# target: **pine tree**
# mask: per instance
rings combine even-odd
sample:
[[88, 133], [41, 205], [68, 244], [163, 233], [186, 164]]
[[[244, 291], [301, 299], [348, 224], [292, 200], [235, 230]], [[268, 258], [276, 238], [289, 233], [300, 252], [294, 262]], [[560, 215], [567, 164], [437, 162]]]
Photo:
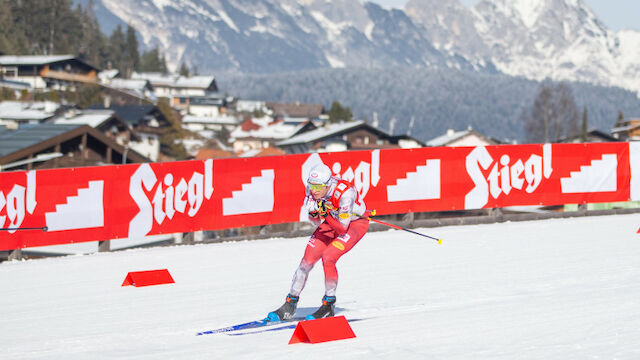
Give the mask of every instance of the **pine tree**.
[[140, 58], [140, 71], [145, 72], [156, 72], [167, 73], [167, 68], [166, 63], [164, 57], [164, 55], [160, 55], [159, 49], [157, 46], [150, 50], [144, 52]]
[[110, 54], [109, 58], [114, 68], [118, 69], [121, 73], [126, 74], [127, 68], [126, 59], [125, 59], [127, 47], [126, 39], [123, 31], [121, 25], [118, 25], [114, 30], [109, 38], [109, 46]]
[[127, 28], [126, 47], [126, 67], [124, 70], [125, 77], [129, 78], [134, 70], [138, 69], [140, 65], [140, 57], [138, 47], [138, 43], [135, 29], [129, 24]]
[[182, 160], [188, 158], [188, 154], [182, 143], [178, 141], [184, 137], [184, 132], [178, 119], [174, 115], [174, 111], [170, 105], [168, 99], [162, 97], [157, 104], [159, 110], [168, 121], [170, 126], [164, 128], [160, 140], [161, 152], [178, 160]]
[[586, 142], [588, 138], [588, 126], [587, 109], [585, 105], [583, 112], [582, 125], [581, 138], [582, 142]]
[[179, 75], [187, 77], [191, 76], [188, 68], [184, 62], [182, 62], [182, 63], [179, 70]]
[[619, 110], [617, 119], [616, 120], [614, 127], [621, 127], [623, 126], [625, 121], [624, 120], [624, 115], [622, 111], [620, 110]]
[[329, 121], [332, 123], [336, 123], [342, 121], [353, 121], [353, 115], [349, 107], [343, 107], [339, 102], [334, 100], [331, 105], [331, 107], [328, 113]]

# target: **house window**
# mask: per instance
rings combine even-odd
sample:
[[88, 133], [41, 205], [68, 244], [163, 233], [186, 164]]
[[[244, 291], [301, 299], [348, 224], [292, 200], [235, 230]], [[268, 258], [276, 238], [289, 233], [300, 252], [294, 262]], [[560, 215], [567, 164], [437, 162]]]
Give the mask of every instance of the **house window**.
[[18, 73], [18, 71], [17, 67], [2, 67], [0, 73], [1, 73], [6, 77], [17, 77]]

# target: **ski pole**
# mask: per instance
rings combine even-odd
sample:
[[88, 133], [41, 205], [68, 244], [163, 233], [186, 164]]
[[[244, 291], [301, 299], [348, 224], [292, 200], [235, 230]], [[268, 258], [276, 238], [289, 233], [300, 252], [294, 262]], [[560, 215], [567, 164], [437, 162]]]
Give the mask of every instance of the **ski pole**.
[[391, 227], [395, 229], [406, 231], [411, 233], [431, 239], [436, 241], [441, 245], [442, 243], [442, 239], [436, 238], [410, 229], [385, 222], [380, 220], [374, 219], [370, 216], [375, 216], [376, 214], [376, 210], [372, 210], [370, 211], [371, 215], [369, 216], [361, 216], [356, 214], [352, 214], [352, 215], [369, 220], [370, 221], [376, 222], [383, 225]]
[[[411, 233], [431, 239], [437, 241], [440, 246], [442, 243], [442, 239], [437, 238], [403, 227], [385, 222], [380, 220], [374, 219], [371, 217], [376, 215], [376, 209], [370, 211], [371, 216], [365, 216], [354, 214], [350, 214], [344, 213], [348, 216], [350, 215], [355, 216], [372, 221], [376, 222], [383, 225], [391, 227], [395, 229], [406, 231]], [[329, 204], [324, 203], [330, 210], [334, 207]]]
[[[368, 220], [373, 221], [377, 223], [391, 227], [395, 229], [406, 231], [411, 233], [431, 239], [437, 241], [440, 246], [442, 243], [442, 239], [436, 238], [416, 231], [392, 224], [379, 220], [375, 219], [370, 216], [368, 217], [364, 217]], [[372, 216], [375, 215], [375, 210], [372, 211]]]
[[7, 231], [26, 230], [40, 230], [44, 232], [46, 232], [48, 229], [47, 225], [43, 227], [31, 227], [13, 228], [0, 228], [0, 231]]

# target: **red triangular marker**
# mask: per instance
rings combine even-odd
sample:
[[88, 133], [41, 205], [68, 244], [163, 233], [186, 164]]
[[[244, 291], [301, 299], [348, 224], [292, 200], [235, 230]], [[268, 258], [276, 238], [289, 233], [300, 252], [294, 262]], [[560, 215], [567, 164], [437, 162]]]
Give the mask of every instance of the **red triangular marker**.
[[125, 286], [132, 285], [138, 287], [154, 285], [172, 283], [176, 283], [173, 279], [167, 269], [162, 269], [160, 270], [143, 271], [135, 272], [129, 272], [121, 286]]
[[352, 338], [356, 337], [344, 316], [340, 316], [336, 317], [332, 317], [312, 320], [302, 321], [298, 323], [289, 343], [292, 344], [302, 342], [317, 343]]

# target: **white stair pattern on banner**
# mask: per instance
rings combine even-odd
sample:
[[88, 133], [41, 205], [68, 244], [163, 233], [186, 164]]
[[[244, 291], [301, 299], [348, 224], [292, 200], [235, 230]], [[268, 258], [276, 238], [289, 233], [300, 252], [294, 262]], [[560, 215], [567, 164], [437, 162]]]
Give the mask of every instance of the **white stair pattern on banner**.
[[440, 199], [440, 159], [432, 159], [426, 161], [426, 165], [417, 167], [416, 172], [408, 172], [406, 178], [398, 179], [397, 184], [387, 186], [387, 196], [389, 202], [419, 200]]
[[55, 231], [79, 229], [98, 227], [104, 226], [104, 217], [103, 194], [104, 181], [90, 181], [87, 188], [80, 188], [76, 196], [67, 197], [67, 202], [64, 204], [57, 204], [55, 212], [45, 213], [46, 223], [49, 231]]
[[636, 201], [640, 201], [640, 142], [629, 142], [630, 151], [631, 191], [631, 200]]
[[223, 198], [223, 216], [232, 215], [268, 212], [273, 211], [274, 203], [274, 185], [275, 173], [273, 169], [261, 170], [261, 176], [252, 177], [250, 184], [242, 184], [242, 189], [238, 191], [232, 191], [232, 198]]
[[570, 177], [561, 178], [561, 185], [562, 193], [584, 193], [617, 191], [617, 154], [604, 154], [601, 159], [593, 160], [590, 165], [581, 166], [579, 171], [575, 171], [571, 172]]

